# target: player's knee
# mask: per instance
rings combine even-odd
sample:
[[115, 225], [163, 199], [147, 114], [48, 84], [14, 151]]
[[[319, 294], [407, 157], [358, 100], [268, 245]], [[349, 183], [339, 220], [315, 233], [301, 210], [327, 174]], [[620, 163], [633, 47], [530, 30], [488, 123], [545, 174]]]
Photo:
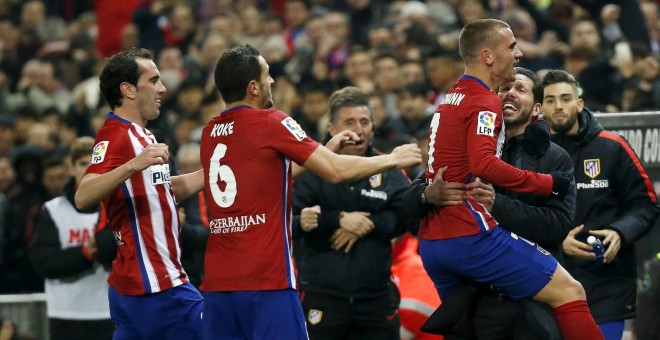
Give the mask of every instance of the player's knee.
[[578, 281], [571, 277], [568, 281], [565, 288], [566, 295], [568, 302], [580, 300], [586, 300], [586, 294], [582, 284]]

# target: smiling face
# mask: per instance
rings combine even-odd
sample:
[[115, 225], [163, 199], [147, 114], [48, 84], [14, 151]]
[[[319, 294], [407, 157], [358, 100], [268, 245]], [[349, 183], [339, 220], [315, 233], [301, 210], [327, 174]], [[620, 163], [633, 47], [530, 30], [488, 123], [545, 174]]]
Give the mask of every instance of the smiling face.
[[144, 120], [152, 120], [158, 117], [160, 113], [161, 102], [161, 98], [166, 91], [165, 87], [161, 81], [159, 70], [152, 60], [140, 58], [136, 60], [141, 71], [136, 88], [135, 97], [135, 104], [139, 113]]
[[583, 100], [577, 95], [577, 89], [571, 84], [564, 82], [547, 85], [544, 89], [544, 94], [542, 106], [542, 111], [552, 130], [559, 133], [576, 133], [579, 127], [577, 121], [578, 113], [583, 110], [584, 105]]
[[338, 114], [336, 117], [336, 122], [330, 122], [328, 130], [333, 137], [335, 134], [347, 129], [356, 133], [360, 140], [353, 145], [347, 145], [342, 150], [342, 154], [361, 156], [365, 155], [373, 135], [373, 123], [371, 118], [371, 114], [367, 106], [358, 106], [354, 107], [343, 107], [338, 110]]
[[498, 93], [502, 101], [503, 118], [507, 128], [529, 123], [532, 116], [537, 116], [538, 114], [532, 89], [533, 85], [533, 81], [525, 75], [517, 74], [515, 81], [507, 83], [501, 86]]
[[502, 28], [500, 31], [501, 39], [491, 51], [491, 56], [492, 60], [491, 69], [492, 75], [497, 85], [499, 85], [516, 80], [515, 79], [516, 72], [514, 68], [523, 55], [517, 45], [517, 42], [510, 28]]

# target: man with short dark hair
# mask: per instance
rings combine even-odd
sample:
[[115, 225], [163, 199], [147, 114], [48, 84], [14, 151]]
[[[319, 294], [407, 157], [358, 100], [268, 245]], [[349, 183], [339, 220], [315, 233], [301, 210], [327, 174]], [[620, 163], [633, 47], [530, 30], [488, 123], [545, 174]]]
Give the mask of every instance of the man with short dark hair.
[[[469, 183], [477, 181], [486, 181], [498, 187], [523, 193], [563, 199], [570, 186], [570, 174], [556, 171], [549, 175], [520, 170], [499, 159], [504, 138], [501, 99], [491, 91], [501, 85], [515, 80], [515, 65], [522, 54], [516, 45], [516, 40], [508, 24], [496, 19], [479, 19], [464, 25], [459, 38], [460, 53], [465, 62], [465, 71], [437, 109], [430, 128], [429, 161], [426, 177], [428, 182], [433, 182], [441, 169], [445, 170], [444, 179], [448, 181]], [[432, 208], [423, 220], [419, 231], [421, 255], [426, 269], [437, 288], [443, 301], [461, 284], [464, 278], [492, 285], [514, 299], [533, 298], [552, 307], [564, 338], [584, 338], [597, 339], [602, 337], [588, 310], [583, 289], [553, 257], [538, 251], [535, 245], [502, 228], [484, 206], [469, 198], [457, 205]]]
[[168, 146], [156, 141], [155, 137], [146, 127], [147, 122], [159, 116], [162, 97], [166, 90], [160, 79], [160, 73], [147, 49], [134, 49], [116, 54], [110, 58], [100, 76], [101, 91], [113, 111], [108, 114], [105, 122], [97, 134], [91, 162], [75, 196], [76, 208], [85, 209], [102, 202], [106, 208], [118, 247], [117, 256], [108, 280], [111, 317], [117, 326], [114, 337], [120, 338], [198, 339], [203, 298], [189, 281], [180, 261], [180, 222], [176, 203], [203, 189], [202, 170], [189, 174], [170, 177]]
[[[302, 250], [298, 259], [300, 287], [302, 294], [302, 303], [310, 339], [399, 339], [399, 318], [397, 314], [398, 302], [396, 288], [390, 280], [390, 268], [392, 261], [391, 240], [405, 232], [407, 220], [402, 207], [403, 194], [410, 183], [405, 174], [397, 169], [391, 169], [361, 180], [342, 184], [330, 183], [317, 175], [309, 173], [297, 177], [294, 188], [293, 213], [293, 236], [300, 238]], [[355, 132], [361, 141], [353, 145], [344, 146], [338, 153], [363, 157], [372, 157], [380, 154], [370, 143], [373, 137], [373, 114], [369, 105], [369, 95], [365, 90], [355, 87], [346, 87], [333, 93], [330, 98], [328, 131], [333, 136], [346, 129]]]
[[[547, 73], [542, 80], [543, 95], [542, 110], [553, 133], [552, 140], [568, 151], [575, 165], [575, 178], [577, 186], [577, 203], [574, 226], [563, 243], [567, 268], [585, 288], [589, 303], [589, 307], [598, 325], [607, 339], [621, 339], [624, 328], [624, 320], [635, 317], [637, 279], [636, 268], [635, 242], [647, 234], [654, 225], [659, 213], [657, 200], [653, 186], [637, 155], [625, 139], [619, 135], [606, 131], [586, 106], [579, 94], [579, 85], [573, 76], [562, 70], [554, 70]], [[587, 239], [590, 235], [601, 239], [605, 249], [604, 258], [598, 259]]]
[[[336, 154], [309, 138], [296, 121], [280, 110], [272, 109], [271, 78], [267, 62], [256, 49], [246, 45], [230, 49], [221, 56], [215, 69], [215, 83], [228, 108], [212, 119], [202, 132], [201, 143], [201, 157], [206, 185], [204, 191], [209, 204], [210, 224], [210, 235], [206, 250], [205, 276], [200, 289], [204, 292], [205, 302], [202, 327], [205, 339], [242, 338], [271, 339], [306, 339], [307, 335], [291, 255], [291, 199], [292, 177], [300, 173], [303, 167], [334, 183], [358, 179], [393, 168], [401, 168], [420, 163], [421, 151], [414, 145], [404, 145], [393, 150], [392, 154], [372, 157], [361, 157]], [[356, 147], [364, 146], [364, 141], [352, 131], [336, 135], [345, 142], [349, 141]]]

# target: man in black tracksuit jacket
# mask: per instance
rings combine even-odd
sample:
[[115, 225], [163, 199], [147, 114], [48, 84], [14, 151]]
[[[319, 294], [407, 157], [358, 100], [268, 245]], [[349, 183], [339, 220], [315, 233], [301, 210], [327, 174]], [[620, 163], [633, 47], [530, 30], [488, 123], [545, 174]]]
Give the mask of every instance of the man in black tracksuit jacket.
[[[585, 106], [577, 94], [577, 83], [571, 75], [561, 70], [549, 71], [542, 81], [544, 101], [542, 110], [553, 132], [552, 140], [569, 152], [575, 165], [575, 178], [577, 189], [577, 202], [574, 228], [569, 234], [563, 245], [566, 256], [566, 266], [573, 277], [581, 282], [585, 289], [589, 306], [595, 320], [607, 338], [620, 338], [623, 331], [623, 320], [635, 317], [636, 301], [636, 263], [634, 243], [649, 232], [658, 217], [658, 207], [654, 189], [639, 159], [625, 139], [618, 135], [605, 131], [602, 126]], [[602, 239], [607, 251], [604, 261], [597, 261], [586, 240], [590, 234]]]
[[[549, 134], [545, 122], [529, 123], [536, 120], [540, 110], [533, 89], [540, 87], [540, 81], [532, 71], [517, 67], [516, 81], [501, 86], [499, 94], [503, 101], [503, 109], [506, 128], [506, 141], [503, 147], [502, 159], [509, 164], [521, 169], [541, 173], [551, 173], [555, 171], [563, 171], [573, 175], [573, 164], [567, 152], [557, 145], [549, 142]], [[502, 189], [482, 194], [488, 197], [495, 195], [494, 200], [477, 201], [485, 205], [501, 226], [516, 234], [538, 244], [550, 252], [562, 266], [564, 257], [561, 247], [563, 241], [572, 227], [576, 196], [575, 184], [573, 184], [563, 200], [520, 193]], [[480, 339], [556, 339], [561, 337], [554, 322], [551, 309], [543, 304], [529, 300], [523, 301], [524, 305], [507, 297], [498, 295], [496, 290], [489, 290], [484, 296], [480, 297], [471, 319], [473, 335]], [[417, 217], [425, 216], [427, 207], [419, 204], [421, 192], [427, 187], [423, 179], [416, 179], [406, 193], [405, 199], [411, 212]], [[453, 334], [447, 334], [449, 339], [464, 338]], [[425, 195], [432, 195], [433, 188], [429, 188]], [[534, 319], [534, 327], [529, 327], [530, 319]], [[545, 125], [545, 131], [538, 130]]]
[[[402, 196], [410, 182], [401, 170], [389, 170], [366, 179], [348, 183], [332, 184], [311, 173], [307, 173], [296, 178], [293, 194], [293, 238], [303, 238], [296, 245], [302, 248], [297, 251], [298, 278], [302, 296], [302, 303], [310, 339], [399, 339], [398, 301], [395, 287], [390, 280], [390, 269], [392, 261], [391, 240], [406, 231], [402, 202]], [[330, 118], [329, 131], [332, 135], [344, 129], [350, 129], [360, 137], [362, 141], [343, 148], [342, 153], [369, 157], [379, 154], [369, 145], [373, 135], [373, 123], [367, 92], [355, 87], [348, 87], [334, 93], [330, 100]]]

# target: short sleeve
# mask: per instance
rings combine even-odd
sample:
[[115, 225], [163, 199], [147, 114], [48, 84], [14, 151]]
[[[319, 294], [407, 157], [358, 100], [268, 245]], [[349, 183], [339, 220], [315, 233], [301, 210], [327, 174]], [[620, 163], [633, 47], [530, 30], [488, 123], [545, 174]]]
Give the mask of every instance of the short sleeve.
[[273, 110], [268, 113], [269, 134], [272, 138], [270, 142], [276, 150], [300, 165], [304, 164], [311, 154], [319, 147], [319, 143], [308, 137], [300, 125], [292, 118], [283, 112], [277, 110]]
[[117, 131], [117, 129], [112, 127], [109, 127], [100, 129], [97, 135], [92, 153], [92, 157], [90, 165], [85, 173], [104, 174], [125, 163], [131, 159], [132, 149], [128, 143], [128, 138], [122, 138], [122, 131]]

